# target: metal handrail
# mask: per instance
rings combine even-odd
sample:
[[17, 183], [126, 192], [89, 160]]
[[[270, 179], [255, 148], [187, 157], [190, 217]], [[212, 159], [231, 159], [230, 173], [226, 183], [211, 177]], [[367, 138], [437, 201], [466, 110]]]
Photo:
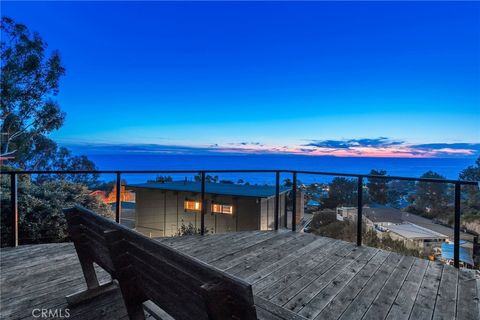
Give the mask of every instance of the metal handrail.
[[0, 174], [115, 174], [119, 173], [124, 174], [146, 174], [165, 173], [169, 174], [192, 173], [198, 173], [205, 172], [206, 174], [213, 173], [274, 173], [278, 172], [283, 173], [315, 175], [334, 176], [361, 178], [382, 179], [427, 182], [448, 183], [452, 184], [459, 183], [462, 185], [472, 185], [477, 186], [480, 182], [476, 181], [430, 178], [405, 177], [403, 176], [379, 175], [348, 173], [317, 171], [274, 169], [270, 169], [266, 170], [262, 169], [258, 169], [232, 170], [228, 169], [212, 170], [213, 169], [205, 170], [200, 169], [198, 170], [77, 170], [22, 170], [0, 171]]
[[[363, 197], [363, 183], [364, 179], [373, 179], [396, 180], [437, 183], [441, 183], [454, 184], [455, 188], [454, 215], [454, 266], [459, 268], [460, 228], [460, 198], [462, 185], [480, 186], [479, 182], [471, 181], [430, 178], [419, 178], [395, 176], [330, 172], [297, 170], [266, 170], [262, 169], [256, 170], [227, 170], [224, 169], [220, 170], [81, 170], [77, 171], [73, 170], [25, 170], [1, 171], [0, 174], [6, 174], [11, 176], [11, 206], [12, 210], [11, 223], [13, 229], [11, 243], [12, 247], [18, 246], [18, 175], [67, 174], [116, 174], [116, 197], [115, 220], [119, 224], [121, 215], [121, 174], [157, 174], [161, 173], [168, 174], [193, 173], [200, 174], [201, 178], [201, 233], [203, 236], [205, 229], [205, 222], [206, 207], [205, 203], [206, 185], [206, 176], [210, 173], [275, 173], [275, 181], [276, 187], [275, 198], [275, 218], [274, 228], [278, 231], [279, 223], [279, 213], [280, 173], [288, 173], [292, 175], [292, 196], [293, 200], [292, 211], [292, 230], [296, 231], [296, 196], [298, 184], [297, 177], [298, 174], [331, 176], [352, 177], [357, 179], [357, 245], [362, 246], [362, 219]], [[285, 218], [285, 227], [288, 224]]]

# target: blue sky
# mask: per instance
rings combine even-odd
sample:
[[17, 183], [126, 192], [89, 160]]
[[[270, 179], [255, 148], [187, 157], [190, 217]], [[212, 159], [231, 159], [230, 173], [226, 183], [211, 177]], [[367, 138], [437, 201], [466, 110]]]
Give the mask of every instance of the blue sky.
[[60, 50], [67, 73], [62, 80], [58, 101], [67, 115], [66, 124], [51, 136], [64, 144], [142, 147], [154, 152], [170, 149], [207, 152], [277, 152], [348, 156], [471, 156], [479, 153], [480, 143], [480, 4], [472, 2], [454, 3], [375, 2], [363, 3], [333, 2], [266, 3], [200, 2], [192, 3], [136, 2], [3, 2], [2, 13], [40, 33], [52, 49]]

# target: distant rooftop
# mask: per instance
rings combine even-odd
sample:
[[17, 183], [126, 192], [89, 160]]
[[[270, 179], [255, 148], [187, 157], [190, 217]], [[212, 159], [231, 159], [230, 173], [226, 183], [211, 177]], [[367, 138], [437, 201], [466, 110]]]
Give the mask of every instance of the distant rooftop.
[[396, 209], [388, 207], [375, 207], [373, 208], [364, 208], [363, 211], [366, 217], [370, 220], [375, 223], [385, 223], [400, 224], [404, 222], [402, 218], [402, 212]]
[[[211, 183], [207, 182], [205, 186], [205, 192], [209, 194], [224, 195], [234, 196], [251, 197], [267, 198], [275, 195], [276, 189], [274, 186], [264, 185], [243, 185], [237, 184]], [[162, 183], [158, 182], [128, 185], [127, 188], [139, 188], [154, 189], [174, 191], [199, 192], [201, 191], [201, 183], [196, 181], [175, 181], [171, 182]], [[284, 187], [280, 187], [280, 194], [289, 190], [291, 188]]]
[[[363, 210], [365, 216], [375, 223], [382, 223], [380, 222], [396, 224], [407, 223], [414, 224], [440, 234], [447, 236], [453, 240], [454, 232], [453, 228], [439, 224], [432, 220], [418, 215], [402, 211], [395, 208], [378, 205], [372, 205], [371, 203], [370, 208], [366, 207]], [[465, 232], [461, 232], [460, 235], [461, 239], [473, 242], [476, 236]]]
[[421, 227], [414, 224], [407, 223], [405, 224], [400, 224], [386, 227], [391, 231], [401, 236], [408, 239], [447, 239], [448, 237], [442, 234], [433, 231], [426, 228]]

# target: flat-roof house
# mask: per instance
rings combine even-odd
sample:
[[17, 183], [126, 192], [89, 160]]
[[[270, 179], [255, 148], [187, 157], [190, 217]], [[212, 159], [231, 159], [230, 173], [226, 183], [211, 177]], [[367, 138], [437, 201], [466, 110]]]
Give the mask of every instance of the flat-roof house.
[[[454, 232], [453, 228], [436, 223], [432, 220], [418, 215], [402, 211], [395, 208], [377, 205], [363, 208], [363, 220], [368, 228], [378, 231], [380, 236], [388, 233], [394, 240], [402, 240], [407, 248], [418, 249], [426, 253], [430, 253], [434, 247], [440, 247], [446, 241], [453, 241], [454, 237]], [[478, 236], [465, 232], [460, 232], [460, 238], [463, 242], [462, 246], [471, 257], [474, 253], [473, 247], [477, 240]], [[357, 211], [357, 207], [339, 207], [336, 211], [341, 213], [344, 218], [349, 220], [356, 221]]]
[[438, 247], [448, 239], [448, 236], [442, 234], [420, 226], [414, 224], [408, 223], [404, 223], [402, 224], [390, 225], [387, 227], [388, 231], [388, 235], [395, 240], [403, 241], [405, 247], [411, 249], [415, 249], [428, 254], [431, 253], [434, 247]]
[[363, 210], [364, 215], [371, 223], [378, 224], [383, 225], [381, 226], [401, 223], [403, 222], [402, 216], [402, 212], [394, 208], [386, 207], [364, 207]]
[[[136, 230], [151, 237], [162, 236], [171, 236], [177, 234], [182, 225], [187, 226], [191, 224], [196, 228], [200, 228], [201, 210], [201, 183], [196, 181], [175, 181], [163, 183], [149, 183], [129, 185], [128, 187], [136, 192], [136, 219], [135, 226]], [[207, 182], [205, 186], [205, 194], [207, 206], [205, 217], [205, 226], [209, 233], [217, 233], [231, 231], [270, 230], [274, 228], [275, 199], [276, 188], [273, 186], [246, 185]], [[280, 187], [279, 226], [284, 225], [286, 217], [288, 217], [286, 202], [289, 188]], [[301, 192], [297, 192], [297, 224], [303, 217], [303, 196]]]

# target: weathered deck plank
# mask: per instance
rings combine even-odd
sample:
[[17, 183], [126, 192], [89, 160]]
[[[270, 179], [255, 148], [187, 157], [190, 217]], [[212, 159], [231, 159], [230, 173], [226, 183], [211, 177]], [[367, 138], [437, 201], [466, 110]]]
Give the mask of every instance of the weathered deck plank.
[[[277, 232], [253, 231], [204, 236], [189, 236], [158, 239], [163, 243], [237, 276], [252, 284], [259, 319], [285, 320], [326, 319], [447, 319], [480, 320], [479, 295], [480, 279], [474, 271], [462, 270], [432, 262], [366, 247], [358, 247], [350, 243], [311, 235], [285, 231]], [[1, 282], [0, 319], [30, 319], [33, 307], [63, 309], [67, 308], [65, 296], [85, 288], [83, 276], [72, 243], [25, 246], [3, 249], [0, 253]], [[70, 311], [71, 319], [126, 319], [126, 314], [120, 292], [78, 305]], [[110, 276], [98, 267], [100, 281], [108, 281]]]
[[408, 319], [411, 311], [415, 302], [420, 286], [422, 280], [424, 276], [427, 269], [428, 264], [428, 260], [420, 259], [416, 259], [409, 273], [396, 297], [394, 302], [390, 309], [386, 319], [390, 320], [399, 319]]
[[479, 301], [477, 294], [477, 291], [475, 275], [473, 271], [466, 271], [462, 272], [459, 272], [458, 283], [458, 299], [456, 319], [474, 319], [478, 315]]
[[[338, 281], [335, 285], [336, 290], [332, 290], [332, 299], [326, 305], [324, 301], [325, 307], [323, 310], [317, 309], [318, 314], [315, 319], [329, 319], [334, 318], [343, 313], [343, 312], [354, 299], [368, 281], [375, 273], [381, 265], [382, 265], [389, 255], [394, 255], [384, 251], [380, 251], [358, 272], [354, 276], [343, 288], [340, 288]], [[322, 293], [322, 298], [327, 296], [323, 293]], [[335, 293], [339, 293], [335, 296], [333, 296]]]
[[366, 312], [385, 283], [389, 278], [400, 262], [407, 258], [394, 253], [392, 253], [386, 260], [385, 262], [371, 278], [353, 301], [349, 305], [340, 318], [342, 320], [360, 320]]
[[395, 269], [390, 278], [389, 278], [376, 297], [365, 314], [365, 318], [370, 319], [385, 319], [399, 291], [413, 264], [415, 259], [412, 257], [406, 257], [401, 263], [397, 269]]
[[456, 314], [457, 289], [458, 279], [458, 270], [450, 266], [444, 266], [442, 271], [442, 275], [439, 287], [435, 309], [433, 318], [434, 320], [447, 319], [454, 319]]
[[410, 317], [414, 319], [431, 319], [433, 315], [438, 289], [440, 283], [442, 267], [439, 263], [436, 263], [431, 261], [428, 266], [424, 277], [422, 281], [421, 287], [416, 300]]
[[[353, 245], [342, 242], [334, 242], [323, 255], [321, 252], [319, 255], [312, 253], [313, 259], [308, 261], [296, 270], [290, 270], [285, 274], [280, 274], [280, 279], [259, 293], [259, 295], [277, 304], [282, 305], [292, 298], [315, 279], [319, 272], [326, 272], [338, 261], [351, 253], [354, 247]], [[254, 294], [255, 290], [256, 285], [254, 285]]]

